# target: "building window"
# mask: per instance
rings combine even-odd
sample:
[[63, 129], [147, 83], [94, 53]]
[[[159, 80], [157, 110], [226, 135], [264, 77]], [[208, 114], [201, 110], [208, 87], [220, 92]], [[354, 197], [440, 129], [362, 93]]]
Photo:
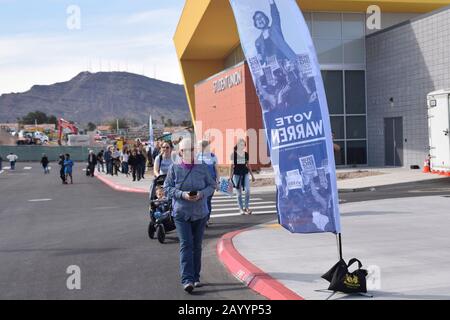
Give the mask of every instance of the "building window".
[[322, 64], [341, 64], [343, 60], [343, 52], [342, 41], [338, 39], [315, 39], [314, 42], [316, 49], [319, 61]]
[[314, 38], [331, 39], [342, 39], [342, 17], [340, 13], [313, 13], [312, 34]]
[[343, 13], [342, 17], [343, 25], [343, 29], [342, 33], [343, 35], [343, 39], [361, 39], [365, 37], [365, 18], [364, 14], [356, 13]]
[[344, 63], [347, 64], [364, 64], [365, 62], [365, 43], [364, 39], [354, 39], [350, 40], [344, 40], [343, 47], [344, 45]]
[[363, 165], [367, 164], [367, 143], [364, 139], [364, 141], [347, 141], [347, 165]]
[[331, 122], [332, 132], [334, 136], [334, 139], [339, 140], [345, 140], [345, 117], [343, 116], [331, 116], [330, 118]]
[[335, 151], [336, 165], [367, 165], [367, 127], [366, 104], [365, 61], [365, 15], [358, 13], [338, 13], [306, 12], [305, 18], [311, 33], [321, 66], [323, 79], [328, 103], [331, 125], [334, 136], [334, 143], [340, 147], [340, 151]]
[[346, 129], [347, 127], [347, 131], [346, 138], [349, 139], [365, 139], [366, 137], [366, 117], [364, 116], [347, 116], [346, 118], [347, 122]]
[[336, 146], [333, 147], [335, 148], [334, 153], [336, 165], [341, 166], [346, 164], [345, 157], [346, 159], [346, 154], [345, 141], [334, 141], [334, 144], [338, 146], [339, 146], [339, 150], [336, 150]]
[[366, 112], [365, 75], [365, 71], [345, 71], [346, 105], [346, 114], [365, 114]]
[[322, 71], [322, 76], [326, 92], [327, 99], [328, 103], [329, 111], [330, 114], [344, 114], [344, 103], [343, 80], [343, 71]]

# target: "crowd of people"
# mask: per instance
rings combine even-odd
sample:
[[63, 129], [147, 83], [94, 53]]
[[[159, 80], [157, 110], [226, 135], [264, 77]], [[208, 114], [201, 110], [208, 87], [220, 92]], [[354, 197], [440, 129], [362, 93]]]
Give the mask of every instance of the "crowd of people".
[[[148, 172], [152, 173], [156, 176], [167, 174], [168, 168], [172, 165], [174, 161], [173, 157], [174, 145], [178, 144], [180, 140], [173, 143], [170, 141], [156, 141], [153, 150], [149, 145], [145, 145], [139, 142], [133, 145], [125, 145], [121, 151], [115, 146], [109, 146], [106, 150], [102, 150], [97, 154], [90, 153], [88, 160], [88, 171], [93, 177], [96, 167], [98, 172], [106, 173], [107, 175], [116, 176], [120, 173], [132, 179], [132, 181], [140, 181], [146, 178], [145, 176]], [[153, 167], [153, 173], [151, 171]]]
[[[125, 175], [134, 181], [140, 181], [146, 178], [147, 173], [153, 177], [166, 176], [164, 185], [157, 188], [154, 214], [160, 216], [169, 209], [168, 201], [172, 202], [171, 214], [180, 242], [180, 266], [181, 280], [184, 290], [190, 293], [196, 288], [202, 286], [200, 281], [202, 242], [205, 229], [208, 225], [211, 216], [213, 195], [218, 189], [220, 177], [217, 157], [210, 149], [210, 141], [201, 141], [196, 145], [191, 139], [180, 139], [176, 141], [156, 141], [153, 149], [139, 142], [133, 145], [126, 145], [120, 150], [115, 146], [110, 146], [96, 154], [92, 149], [88, 152], [86, 174], [94, 178], [96, 170], [111, 176]], [[237, 201], [241, 214], [252, 214], [249, 207], [250, 199], [250, 180], [256, 180], [249, 164], [249, 155], [246, 151], [246, 140], [240, 139], [230, 156], [231, 164], [229, 180], [238, 193]], [[69, 154], [61, 154], [58, 163], [60, 170], [60, 177], [62, 184], [73, 184], [73, 171], [74, 163]], [[44, 175], [49, 173], [49, 158], [44, 153], [40, 162], [44, 170]], [[18, 158], [14, 155], [8, 155], [12, 170]]]
[[[121, 152], [114, 146], [109, 147], [105, 152], [101, 151], [97, 155], [90, 153], [88, 160], [88, 171], [93, 177], [96, 166], [98, 172], [103, 172], [112, 176], [121, 174], [131, 177], [133, 181], [139, 181], [145, 178], [145, 173], [153, 169], [153, 177], [166, 176], [163, 188], [158, 186], [155, 193], [156, 199], [152, 201], [154, 218], [158, 219], [169, 209], [168, 201], [173, 202], [171, 213], [180, 242], [180, 264], [181, 282], [184, 290], [189, 293], [202, 285], [200, 281], [202, 242], [205, 229], [208, 225], [211, 216], [213, 195], [218, 189], [220, 179], [217, 156], [210, 149], [210, 141], [200, 141], [197, 146], [191, 139], [180, 139], [176, 141], [157, 141], [153, 149], [140, 144], [131, 146], [125, 146]], [[246, 151], [246, 140], [240, 139], [230, 156], [231, 164], [229, 180], [237, 191], [237, 201], [241, 215], [252, 214], [249, 206], [250, 202], [250, 181], [256, 181], [249, 163], [249, 155]]]

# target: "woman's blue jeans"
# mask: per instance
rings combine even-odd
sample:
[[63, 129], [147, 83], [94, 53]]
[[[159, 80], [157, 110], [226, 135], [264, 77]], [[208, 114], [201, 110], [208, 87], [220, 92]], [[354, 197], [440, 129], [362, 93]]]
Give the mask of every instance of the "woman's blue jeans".
[[128, 175], [129, 173], [129, 167], [128, 162], [122, 162], [122, 174], [124, 174]]
[[[239, 188], [236, 188], [237, 192], [238, 205], [241, 210], [250, 208], [249, 207], [250, 197], [250, 187], [249, 174], [248, 174], [243, 177], [240, 185]], [[235, 175], [233, 177], [233, 182], [236, 187], [238, 186], [240, 177], [241, 176]], [[245, 207], [242, 199], [244, 186], [245, 186]]]
[[174, 219], [180, 243], [180, 265], [181, 281], [183, 285], [190, 283], [200, 282], [201, 261], [202, 251], [202, 243], [207, 220], [208, 218], [206, 217], [200, 220], [194, 221], [186, 221], [182, 218], [175, 217]]

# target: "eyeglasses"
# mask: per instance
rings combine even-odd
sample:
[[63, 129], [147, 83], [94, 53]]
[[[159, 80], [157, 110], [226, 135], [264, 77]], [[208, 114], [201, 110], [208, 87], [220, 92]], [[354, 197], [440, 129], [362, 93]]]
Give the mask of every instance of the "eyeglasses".
[[161, 148], [163, 149], [169, 149], [169, 147], [167, 146], [163, 147]]

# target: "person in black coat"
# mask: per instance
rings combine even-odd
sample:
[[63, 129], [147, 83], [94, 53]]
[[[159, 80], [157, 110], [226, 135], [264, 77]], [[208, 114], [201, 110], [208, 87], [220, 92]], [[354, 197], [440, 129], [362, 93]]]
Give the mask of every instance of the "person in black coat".
[[97, 163], [97, 157], [93, 151], [94, 150], [90, 150], [89, 152], [88, 159], [88, 165], [89, 173], [91, 177], [94, 177], [94, 174]]
[[64, 167], [65, 156], [61, 154], [59, 157], [59, 160], [58, 165], [60, 165], [60, 177], [62, 181], [63, 184], [67, 184], [65, 174], [65, 165]]
[[98, 172], [105, 172], [104, 165], [104, 150], [101, 150], [97, 155], [97, 168]]
[[140, 179], [145, 179], [145, 170], [146, 160], [145, 156], [140, 149], [137, 152], [138, 170], [137, 175], [138, 173], [138, 181], [142, 180]]
[[44, 174], [48, 174], [49, 172], [48, 166], [49, 162], [49, 160], [46, 154], [43, 154], [42, 158], [41, 159], [41, 164], [44, 170]]
[[[128, 163], [131, 169], [133, 180], [133, 181], [137, 181], [136, 180], [139, 170], [138, 168], [139, 164], [136, 151], [134, 150], [133, 150], [128, 160]], [[139, 179], [140, 181], [140, 177], [139, 175]]]

